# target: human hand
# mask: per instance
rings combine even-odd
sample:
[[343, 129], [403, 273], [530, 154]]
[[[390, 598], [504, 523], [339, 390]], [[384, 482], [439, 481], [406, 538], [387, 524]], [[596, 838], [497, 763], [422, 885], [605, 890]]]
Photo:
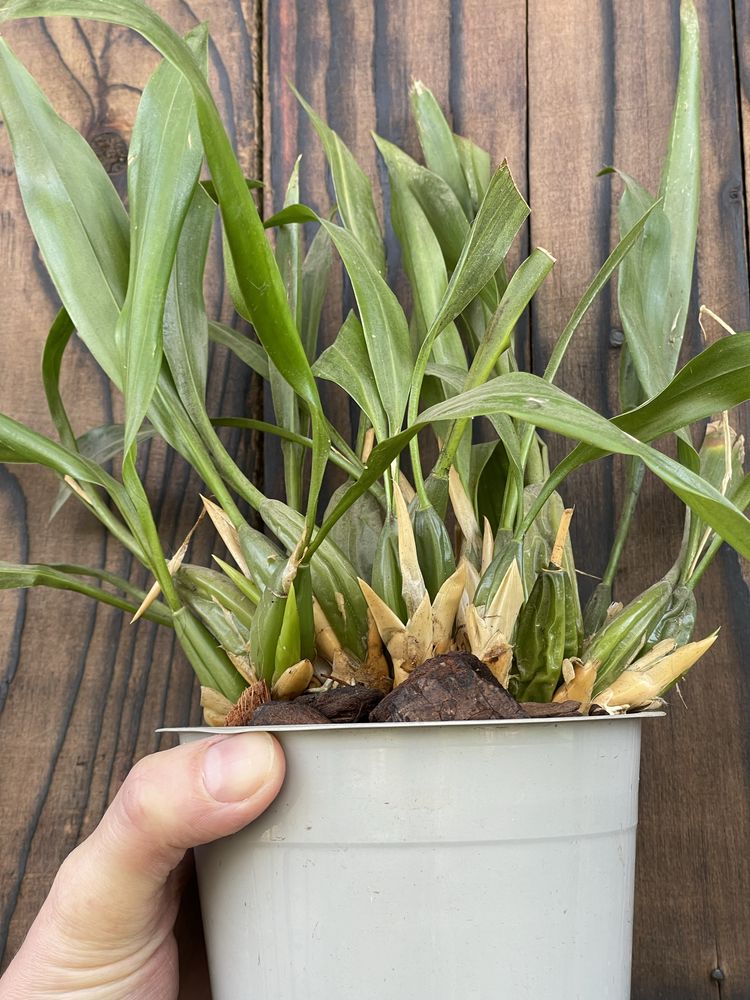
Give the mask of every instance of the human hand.
[[25, 941], [0, 981], [0, 1000], [176, 1000], [178, 993], [178, 960], [173, 928], [179, 905], [181, 861], [189, 848], [235, 833], [263, 812], [274, 799], [283, 781], [285, 765], [280, 745], [268, 733], [256, 732], [201, 740], [144, 758], [132, 769], [96, 830], [66, 858]]

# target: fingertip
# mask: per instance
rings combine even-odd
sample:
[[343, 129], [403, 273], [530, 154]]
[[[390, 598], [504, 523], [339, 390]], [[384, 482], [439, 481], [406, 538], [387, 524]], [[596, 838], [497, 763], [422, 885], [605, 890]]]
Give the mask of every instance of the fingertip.
[[262, 731], [255, 731], [229, 735], [213, 742], [204, 750], [202, 766], [202, 776], [205, 789], [210, 797], [220, 803], [238, 803], [254, 797], [265, 787], [274, 783], [278, 768], [278, 745], [269, 734]]

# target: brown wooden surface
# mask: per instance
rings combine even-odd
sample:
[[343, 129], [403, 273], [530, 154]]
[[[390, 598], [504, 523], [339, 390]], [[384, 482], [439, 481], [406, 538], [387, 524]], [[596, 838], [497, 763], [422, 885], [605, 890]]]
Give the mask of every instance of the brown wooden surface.
[[[563, 5], [545, 0], [376, 0], [269, 0], [261, 12], [249, 2], [160, 0], [159, 10], [185, 29], [197, 17], [211, 20], [213, 80], [249, 175], [264, 174], [267, 207], [278, 207], [295, 155], [303, 152], [303, 196], [322, 209], [332, 202], [320, 148], [284, 83], [291, 78], [350, 144], [374, 179], [383, 179], [368, 134], [372, 128], [416, 151], [406, 92], [413, 75], [426, 80], [451, 114], [456, 128], [507, 159], [532, 204], [532, 221], [523, 243], [542, 244], [560, 260], [533, 310], [527, 353], [538, 372], [572, 306], [613, 242], [617, 188], [594, 173], [612, 161], [655, 188], [667, 130], [677, 63], [678, 0], [571, 0]], [[17, 948], [61, 858], [92, 828], [133, 759], [158, 747], [155, 727], [197, 719], [191, 674], [169, 640], [148, 623], [131, 630], [116, 612], [91, 607], [78, 597], [49, 592], [0, 595], [0, 828], [5, 848], [0, 865], [0, 923], [8, 956]], [[747, 717], [750, 701], [750, 574], [734, 555], [724, 554], [701, 586], [701, 631], [723, 622], [720, 640], [685, 688], [686, 708], [675, 701], [669, 718], [649, 725], [645, 733], [633, 1000], [746, 1000], [750, 994], [750, 750]], [[741, 330], [749, 327], [746, 184], [750, 161], [750, 91], [750, 3], [746, 0], [699, 0], [703, 31], [703, 196], [696, 296]], [[118, 29], [49, 21], [15, 25], [3, 32], [69, 120], [84, 130], [120, 174], [137, 96], [155, 60], [147, 46]], [[39, 387], [39, 357], [55, 301], [23, 217], [5, 136], [0, 136], [0, 270], [4, 303], [0, 318], [0, 409], [45, 430], [49, 425]], [[0, 471], [0, 559], [92, 562], [143, 578], [73, 503], [49, 526], [46, 518], [54, 485], [44, 473], [16, 468]], [[617, 321], [614, 297], [604, 294], [589, 315], [563, 370], [560, 383], [605, 413], [613, 406], [618, 351], [609, 342]], [[602, 571], [616, 514], [617, 463], [602, 462], [578, 476], [569, 493], [576, 500], [578, 566], [593, 573]], [[621, 596], [626, 597], [669, 565], [680, 528], [675, 504], [662, 488], [648, 486], [638, 512], [639, 541], [625, 552]], [[165, 545], [174, 548], [195, 512], [195, 482], [154, 444], [148, 454], [148, 484], [158, 503]], [[80, 430], [109, 418], [120, 407], [82, 349], [74, 348], [66, 364], [65, 389]], [[236, 413], [261, 406], [257, 385], [217, 353], [210, 386], [214, 408]], [[270, 490], [278, 480], [278, 455], [271, 450], [245, 459], [264, 472]], [[230, 313], [213, 270], [209, 308], [227, 318]], [[328, 334], [341, 316], [341, 297], [335, 290], [327, 307]], [[693, 321], [686, 337], [696, 347], [700, 332]], [[331, 400], [344, 422], [348, 408], [339, 398]]]

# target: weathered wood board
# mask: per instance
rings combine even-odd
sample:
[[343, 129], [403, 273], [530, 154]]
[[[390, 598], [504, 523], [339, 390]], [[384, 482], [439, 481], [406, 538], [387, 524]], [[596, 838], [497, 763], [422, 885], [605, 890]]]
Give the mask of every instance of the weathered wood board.
[[[211, 22], [211, 77], [248, 175], [263, 177], [265, 209], [279, 208], [294, 159], [302, 152], [302, 195], [318, 208], [329, 208], [332, 194], [318, 141], [285, 82], [290, 78], [342, 135], [376, 183], [384, 180], [368, 133], [375, 130], [415, 151], [416, 139], [408, 108], [408, 85], [414, 76], [428, 82], [451, 115], [455, 127], [507, 160], [533, 211], [517, 252], [541, 244], [559, 260], [523, 331], [525, 355], [539, 372], [563, 323], [615, 239], [617, 183], [594, 175], [604, 164], [615, 163], [655, 189], [671, 111], [679, 33], [677, 0], [572, 0], [563, 6], [550, 0], [377, 0], [373, 3], [290, 0], [182, 3], [159, 0], [157, 8], [183, 30], [203, 17]], [[0, 937], [7, 961], [19, 944], [60, 860], [92, 828], [132, 761], [160, 745], [155, 728], [198, 719], [191, 674], [170, 639], [146, 623], [130, 630], [124, 617], [69, 595], [50, 591], [26, 594], [0, 593], [0, 825], [5, 848], [0, 865]], [[750, 993], [750, 873], [750, 571], [727, 552], [701, 586], [701, 632], [723, 623], [720, 640], [685, 688], [686, 707], [675, 700], [669, 718], [649, 725], [645, 731], [635, 939], [633, 1000], [744, 1000]], [[750, 167], [750, 5], [747, 0], [698, 0], [703, 29], [703, 197], [694, 316], [686, 340], [698, 345], [697, 305], [704, 302], [737, 329], [749, 328], [747, 186]], [[2, 32], [48, 92], [63, 115], [88, 135], [123, 192], [127, 145], [139, 92], [156, 60], [147, 44], [118, 28], [58, 20], [15, 24]], [[23, 216], [6, 137], [0, 128], [0, 409], [45, 431], [50, 427], [40, 388], [39, 361], [56, 300]], [[104, 565], [143, 584], [142, 574], [73, 502], [49, 525], [52, 477], [17, 466], [0, 470], [0, 559], [70, 561]], [[580, 330], [558, 381], [604, 413], [614, 408], [618, 357], [616, 295], [604, 293]], [[620, 464], [605, 460], [579, 474], [569, 491], [577, 506], [575, 536], [579, 567], [601, 573], [616, 520]], [[671, 563], [680, 530], [677, 507], [662, 488], [650, 484], [638, 508], [638, 541], [625, 552], [621, 596], [628, 597], [643, 578], [653, 579]], [[174, 550], [196, 515], [198, 483], [156, 444], [144, 447], [148, 488], [156, 500], [165, 546]], [[81, 346], [69, 351], [63, 387], [79, 430], [113, 418], [122, 408]], [[217, 413], [263, 412], [261, 387], [217, 350], [211, 374], [211, 402]], [[233, 435], [229, 443], [271, 492], [279, 486], [279, 453]], [[207, 282], [211, 313], [229, 321], [232, 312], [217, 276], [218, 245]], [[349, 303], [339, 278], [326, 308], [324, 335], [330, 338]], [[330, 396], [343, 428], [350, 418], [345, 400]], [[203, 541], [192, 558], [209, 557]], [[387, 247], [396, 245], [386, 218]]]

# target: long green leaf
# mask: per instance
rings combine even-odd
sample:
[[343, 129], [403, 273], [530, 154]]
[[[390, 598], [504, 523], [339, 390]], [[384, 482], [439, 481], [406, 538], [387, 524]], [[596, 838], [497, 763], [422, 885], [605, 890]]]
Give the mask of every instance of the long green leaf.
[[[70, 591], [78, 593], [132, 614], [136, 612], [145, 594], [141, 592], [139, 599], [133, 602], [94, 585], [85, 583], [80, 577], [85, 576], [103, 577], [107, 581], [123, 588], [132, 589], [127, 581], [120, 581], [111, 574], [103, 574], [94, 567], [71, 566], [64, 564], [55, 565], [35, 564], [12, 564], [0, 561], [0, 589], [25, 589], [39, 586]], [[161, 602], [155, 601], [143, 615], [148, 619], [163, 625], [172, 626], [172, 617], [169, 611]]]
[[[546, 250], [536, 247], [514, 274], [475, 354], [462, 389], [465, 392], [485, 383], [494, 370], [501, 355], [511, 347], [513, 330], [529, 302], [549, 273], [555, 262]], [[454, 422], [435, 465], [434, 474], [436, 478], [447, 477], [461, 440], [470, 424], [470, 418], [463, 418]], [[518, 466], [513, 462], [511, 466], [513, 470], [517, 499], [520, 500], [523, 490], [523, 462]]]
[[14, 420], [0, 413], [0, 453], [3, 462], [37, 464], [53, 470], [62, 478], [69, 476], [77, 481], [103, 487], [129, 524], [133, 521], [134, 509], [123, 486], [96, 463]]
[[743, 554], [750, 556], [750, 523], [733, 504], [693, 472], [635, 438], [556, 387], [533, 375], [519, 372], [496, 378], [485, 385], [429, 409], [421, 415], [420, 424], [436, 419], [484, 415], [500, 411], [521, 420], [529, 420], [539, 426], [585, 443], [604, 451], [637, 456], [722, 537]]
[[[0, 110], [10, 136], [17, 178], [30, 224], [57, 292], [75, 328], [109, 378], [117, 385], [122, 385], [120, 355], [114, 337], [119, 310], [125, 297], [128, 274], [128, 217], [108, 176], [85, 140], [57, 115], [31, 76], [14, 56], [4, 40], [0, 38]], [[7, 7], [0, 7], [0, 20], [14, 15]]]
[[313, 365], [313, 371], [316, 376], [332, 382], [348, 393], [373, 426], [379, 440], [386, 439], [388, 431], [388, 424], [370, 359], [361, 322], [355, 313], [350, 311], [335, 340], [320, 356]]
[[214, 321], [208, 321], [208, 333], [211, 341], [222, 344], [231, 350], [246, 365], [267, 381], [269, 377], [268, 356], [264, 348], [240, 332], [224, 324]]
[[[76, 441], [75, 450], [83, 456], [101, 465], [123, 453], [124, 437], [124, 424], [105, 424], [91, 429], [80, 436]], [[71, 495], [71, 490], [65, 483], [61, 483], [55, 500], [50, 513], [50, 521], [54, 518]], [[138, 443], [150, 439], [155, 433], [153, 428], [147, 425], [140, 429], [136, 439]]]
[[382, 155], [387, 155], [389, 174], [392, 167], [397, 169], [400, 178], [408, 185], [411, 192], [417, 200], [439, 242], [446, 266], [449, 272], [453, 271], [461, 255], [469, 229], [469, 222], [458, 200], [449, 185], [439, 176], [420, 164], [398, 147], [375, 134], [374, 139]]
[[529, 209], [514, 182], [508, 166], [505, 162], [494, 174], [468, 236], [431, 329], [433, 337], [458, 316], [491, 280], [506, 256], [515, 237], [529, 213]]
[[[636, 409], [613, 418], [612, 423], [623, 431], [645, 441], [655, 440], [721, 411], [731, 409], [750, 399], [750, 332], [744, 332], [714, 342], [687, 363], [660, 394]], [[571, 454], [570, 459], [577, 453], [586, 461], [590, 460], [591, 452], [584, 453], [582, 448]]]
[[453, 191], [461, 205], [468, 219], [473, 215], [472, 199], [452, 131], [434, 95], [422, 82], [416, 80], [411, 89], [410, 96], [413, 114], [416, 122], [421, 145], [428, 168], [443, 178]]
[[[395, 145], [375, 135], [375, 141], [388, 170], [391, 195], [391, 215], [394, 231], [401, 247], [404, 268], [409, 279], [418, 331], [418, 339], [421, 343], [437, 314], [448, 284], [448, 275], [440, 244], [411, 186], [408, 159]], [[433, 358], [436, 363], [466, 368], [466, 357], [458, 332], [453, 324], [448, 324], [434, 343]]]
[[76, 438], [63, 402], [59, 386], [62, 362], [65, 351], [75, 329], [64, 307], [57, 314], [45, 341], [42, 362], [42, 378], [49, 411], [61, 441], [67, 447], [75, 451], [76, 445]]
[[194, 421], [205, 414], [205, 398], [207, 381], [209, 332], [203, 293], [203, 278], [210, 237], [216, 210], [215, 204], [200, 185], [195, 185], [191, 202], [180, 234], [165, 305], [163, 331], [163, 349], [176, 389], [187, 411]]
[[29, 16], [68, 16], [85, 17], [126, 26], [141, 34], [186, 76], [192, 87], [204, 149], [221, 212], [240, 291], [249, 308], [255, 329], [270, 358], [308, 406], [313, 422], [314, 449], [307, 512], [307, 532], [311, 533], [330, 443], [317, 387], [286, 300], [285, 290], [260, 218], [203, 73], [188, 46], [153, 10], [137, 0], [11, 0], [0, 7], [0, 21]]
[[320, 138], [331, 172], [338, 210], [345, 228], [354, 235], [379, 274], [385, 275], [385, 259], [382, 236], [374, 204], [371, 183], [348, 148], [340, 138], [315, 112], [293, 86], [293, 92], [304, 109]]
[[698, 17], [693, 0], [682, 0], [680, 10], [680, 66], [671, 131], [659, 191], [670, 226], [669, 280], [666, 295], [666, 318], [670, 324], [665, 346], [669, 360], [670, 375], [677, 366], [688, 310], [693, 280], [693, 264], [698, 223], [700, 192], [700, 37]]
[[303, 263], [301, 296], [302, 300], [302, 317], [301, 336], [306, 355], [311, 364], [317, 354], [318, 332], [332, 264], [331, 240], [324, 228], [320, 227], [313, 238]]
[[453, 139], [456, 147], [463, 172], [470, 192], [473, 211], [472, 215], [476, 213], [490, 183], [492, 172], [491, 156], [488, 152], [464, 137], [454, 134]]
[[313, 553], [324, 540], [336, 522], [382, 476], [417, 432], [418, 428], [402, 431], [376, 446], [373, 450], [362, 474], [343, 494], [314, 537], [307, 552]]
[[[193, 96], [189, 83], [171, 63], [164, 61], [155, 71], [145, 87], [137, 113], [129, 150], [128, 187], [131, 232], [128, 288], [116, 333], [124, 363], [125, 427], [125, 451], [129, 450], [150, 406], [162, 365], [162, 328], [166, 298], [183, 223], [193, 196], [203, 157]], [[207, 58], [207, 28], [202, 24], [187, 35], [187, 44], [205, 73]], [[209, 196], [200, 188], [200, 196], [210, 202]]]
[[[692, 286], [700, 190], [700, 46], [698, 18], [692, 0], [682, 0], [680, 11], [681, 31], [680, 66], [670, 137], [659, 189], [661, 204], [651, 215], [635, 250], [623, 261], [618, 288], [619, 311], [626, 339], [639, 380], [647, 398], [654, 396], [666, 386], [676, 369], [683, 339]], [[625, 185], [619, 211], [621, 232], [625, 232], [654, 200], [640, 184], [627, 174], [620, 173]]]
[[[493, 277], [504, 260], [517, 233], [529, 213], [529, 209], [514, 182], [507, 165], [503, 164], [493, 176], [478, 213], [470, 230], [436, 316], [422, 344], [412, 373], [408, 407], [408, 423], [412, 424], [416, 418], [420, 403], [421, 389], [426, 367], [430, 359], [435, 339], [481, 292]], [[411, 455], [416, 486], [423, 506], [429, 502], [424, 486], [417, 438], [411, 442]]]
[[[123, 384], [122, 359], [114, 338], [128, 277], [129, 233], [127, 216], [106, 172], [84, 140], [57, 116], [40, 90], [0, 39], [0, 98], [4, 115], [12, 136], [19, 184], [33, 230], [56, 287], [75, 327], [102, 369], [119, 389]], [[194, 466], [226, 508], [233, 503], [185, 411], [167, 369], [162, 366], [149, 418], [162, 436]], [[53, 2], [46, 9], [24, 2], [0, 6], [0, 20], [16, 16], [89, 12], [122, 24], [127, 0], [121, 4], [80, 4], [70, 11], [64, 2]], [[176, 34], [163, 25], [166, 41], [187, 58], [203, 88], [206, 83], [188, 48]], [[162, 23], [148, 8], [129, 0], [128, 10], [146, 31]], [[321, 479], [328, 446], [322, 414], [318, 420], [319, 447], [314, 468]], [[256, 509], [264, 498], [255, 487], [243, 480], [240, 492]], [[95, 510], [100, 519], [106, 518], [106, 507]]]
[[352, 284], [359, 311], [368, 354], [391, 435], [400, 430], [406, 406], [412, 363], [411, 347], [407, 322], [398, 300], [363, 249], [356, 237], [346, 230], [322, 219], [321, 224], [329, 234], [341, 257]]

